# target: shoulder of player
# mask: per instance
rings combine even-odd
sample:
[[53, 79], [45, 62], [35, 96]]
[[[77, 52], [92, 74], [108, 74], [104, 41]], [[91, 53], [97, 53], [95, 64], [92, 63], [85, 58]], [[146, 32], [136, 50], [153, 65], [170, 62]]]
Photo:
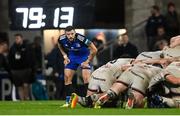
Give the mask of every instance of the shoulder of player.
[[76, 38], [81, 41], [83, 42], [86, 38], [85, 37], [85, 36], [78, 33], [76, 33]]
[[66, 37], [66, 35], [64, 33], [62, 36], [61, 34], [58, 40], [60, 41], [65, 39]]

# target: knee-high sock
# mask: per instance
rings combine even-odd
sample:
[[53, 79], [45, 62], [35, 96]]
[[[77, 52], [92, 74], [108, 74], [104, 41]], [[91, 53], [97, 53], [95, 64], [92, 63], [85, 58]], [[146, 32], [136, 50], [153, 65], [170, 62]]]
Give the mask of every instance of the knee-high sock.
[[83, 93], [82, 96], [85, 97], [87, 93], [88, 85], [90, 83], [87, 83], [83, 85], [83, 91], [82, 89]]
[[69, 103], [70, 97], [73, 92], [74, 92], [73, 85], [71, 84], [67, 85], [65, 85], [66, 95], [66, 103]]

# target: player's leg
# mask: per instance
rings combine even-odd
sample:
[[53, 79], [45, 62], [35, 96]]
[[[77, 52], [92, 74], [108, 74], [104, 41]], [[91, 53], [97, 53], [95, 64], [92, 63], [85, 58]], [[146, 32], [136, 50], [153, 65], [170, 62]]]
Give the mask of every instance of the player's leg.
[[[102, 96], [106, 94], [105, 91], [108, 91], [111, 87], [113, 83], [108, 81], [108, 80], [103, 81], [101, 80], [95, 80], [99, 78], [95, 77], [97, 78], [92, 78], [95, 76], [92, 76], [90, 80], [89, 86], [88, 87], [87, 96], [83, 98], [82, 97], [78, 99], [80, 100], [78, 100], [79, 104], [80, 104], [85, 107], [85, 106], [88, 107], [92, 107], [97, 100]], [[101, 74], [102, 76], [104, 75], [102, 74]]]
[[34, 76], [33, 78], [32, 75], [31, 77], [32, 73], [31, 69], [26, 69], [22, 71], [21, 75], [24, 77], [27, 77], [23, 79], [23, 83], [24, 95], [25, 99], [24, 97], [25, 100], [30, 100], [30, 92], [31, 88], [30, 90], [30, 85], [33, 81]]
[[[99, 89], [99, 85], [100, 81], [99, 83], [100, 80], [96, 80], [98, 79], [94, 78], [94, 75], [93, 72], [90, 78], [89, 84], [88, 86], [87, 95], [83, 96], [78, 96], [77, 94], [73, 93], [71, 97], [72, 97], [71, 106], [73, 109], [76, 105], [76, 103], [79, 103], [81, 106], [86, 107], [91, 107], [93, 103], [93, 98], [96, 98], [94, 97], [93, 97], [95, 93], [96, 93], [100, 90], [97, 89]], [[88, 81], [87, 79], [86, 82]], [[91, 98], [92, 95], [92, 100]]]
[[118, 95], [120, 93], [126, 90], [127, 88], [127, 86], [122, 83], [117, 82], [119, 83], [114, 83], [110, 89], [102, 96], [99, 98], [95, 104], [95, 107], [97, 107], [101, 106], [106, 102], [109, 100], [115, 99]]
[[134, 90], [131, 90], [133, 91], [129, 93], [128, 98], [126, 105], [126, 109], [132, 109], [133, 107], [140, 108], [144, 107], [144, 103], [143, 98], [144, 100], [144, 95], [138, 91]]
[[70, 103], [70, 99], [71, 95], [74, 91], [72, 83], [72, 79], [74, 75], [75, 71], [76, 70], [68, 69], [68, 68], [64, 70], [64, 74], [65, 78], [64, 77], [65, 82], [65, 86], [66, 96], [66, 103], [61, 107], [67, 107], [70, 105], [69, 101]]
[[[172, 97], [172, 101], [170, 100], [169, 102], [172, 102], [172, 105], [174, 102], [174, 106], [173, 104], [172, 107], [180, 108], [180, 96], [174, 96]], [[168, 103], [168, 99], [167, 102], [163, 97], [163, 102], [165, 102], [170, 108], [170, 103]]]
[[98, 100], [98, 98], [103, 94], [98, 92], [101, 90], [98, 90], [99, 88], [98, 84], [100, 83], [100, 80], [96, 80], [93, 78], [91, 78], [90, 81], [88, 88], [86, 97], [82, 96], [78, 96], [77, 94], [73, 93], [71, 97], [72, 97], [71, 106], [73, 109], [76, 105], [76, 103], [79, 103], [81, 106], [86, 107], [92, 107], [94, 102]]
[[24, 91], [23, 86], [18, 86], [17, 89], [18, 89], [18, 93], [20, 100], [25, 100], [24, 97]]
[[[20, 100], [25, 100], [24, 95], [23, 82], [21, 74], [21, 72], [19, 71], [12, 70], [11, 74], [12, 73], [13, 84], [14, 82], [16, 89], [17, 87], [18, 93]], [[24, 78], [24, 77], [23, 76], [23, 78]]]
[[144, 94], [142, 94], [142, 93], [137, 91], [133, 91], [133, 93], [135, 97], [135, 104], [134, 102], [135, 107], [139, 108], [143, 108], [145, 103], [144, 102]]
[[[97, 77], [102, 76], [104, 76], [104, 73], [100, 75], [98, 74], [100, 73], [92, 73], [90, 78], [88, 88], [86, 97], [82, 97], [78, 96], [78, 98], [77, 96], [78, 100], [76, 99], [72, 101], [73, 103], [73, 101], [78, 102], [81, 106], [86, 107], [92, 107], [94, 102], [96, 102], [101, 95], [102, 97], [103, 90], [102, 92], [102, 88], [101, 90], [102, 86], [104, 91], [106, 91], [112, 86], [108, 86], [108, 85], [103, 79], [103, 81], [99, 78]], [[104, 85], [106, 87], [103, 87]], [[108, 89], [105, 88], [109, 87], [108, 88]], [[75, 98], [74, 96], [73, 98]]]
[[131, 109], [131, 108], [135, 107], [140, 108], [144, 107], [144, 96], [146, 95], [146, 91], [149, 85], [150, 79], [152, 75], [147, 75], [150, 73], [146, 71], [149, 71], [147, 70], [142, 67], [136, 66], [136, 68], [135, 66], [133, 70], [132, 68], [131, 74], [134, 75], [132, 79], [133, 79], [133, 82], [131, 86], [132, 90], [132, 93], [134, 97], [130, 98], [130, 101], [134, 101], [134, 103], [130, 104], [127, 102], [127, 108]]
[[29, 96], [30, 90], [30, 85], [28, 83], [24, 83], [23, 85], [24, 93], [24, 99], [26, 100], [30, 100], [30, 94]]
[[82, 70], [82, 75], [84, 83], [84, 89], [85, 95], [83, 96], [86, 96], [89, 82], [91, 73], [91, 69], [87, 68], [85, 69], [84, 67]]
[[152, 108], [170, 108], [168, 107], [172, 108], [176, 108], [174, 107], [180, 108], [180, 99], [169, 98], [167, 97], [160, 96], [157, 94], [153, 94], [155, 95], [150, 96], [150, 98], [148, 102], [149, 102], [149, 107]]
[[[110, 81], [112, 80], [104, 79], [105, 77], [109, 76], [106, 72], [102, 73], [93, 72], [90, 79], [88, 87], [87, 96], [85, 97], [78, 97], [78, 100], [79, 104], [80, 104], [85, 107], [91, 107], [93, 106], [93, 102], [94, 104], [99, 98], [100, 97], [106, 93], [102, 93], [110, 89], [113, 83]], [[100, 77], [104, 77], [104, 78], [100, 78]], [[77, 101], [76, 99], [75, 101]]]
[[71, 108], [75, 108], [77, 103], [79, 103], [81, 106], [86, 107], [92, 107], [95, 99], [96, 100], [100, 97], [98, 96], [100, 95], [95, 93], [85, 97], [79, 96], [75, 93], [72, 93], [71, 97], [72, 101], [71, 102]]
[[[162, 103], [164, 103], [168, 106], [172, 108], [175, 107], [179, 106], [178, 105], [178, 102], [175, 100], [171, 98], [163, 97], [161, 97], [162, 101]], [[179, 103], [180, 103], [180, 102], [179, 101]]]
[[109, 90], [108, 90], [106, 94], [100, 97], [96, 103], [97, 106], [101, 106], [102, 105], [106, 102], [111, 99], [115, 99], [121, 92], [125, 91], [128, 87], [128, 85], [132, 83], [132, 76], [130, 72], [131, 71], [126, 70], [128, 71], [123, 72], [121, 76], [117, 79], [116, 84], [115, 82]]
[[82, 73], [84, 84], [85, 84], [89, 83], [89, 79], [91, 74], [91, 69], [87, 68], [89, 69], [84, 69], [83, 67], [82, 72]]
[[142, 82], [140, 79], [141, 78], [136, 77], [132, 78], [134, 79], [134, 81], [132, 85], [131, 84], [132, 89], [129, 93], [128, 98], [126, 105], [126, 109], [132, 109], [133, 107], [140, 108], [144, 107], [144, 100], [145, 92], [148, 86], [148, 83], [146, 83], [145, 78]]
[[160, 103], [155, 105], [160, 105], [157, 107], [165, 107], [176, 108], [180, 108], [180, 97], [178, 96], [174, 96], [171, 98], [160, 96], [157, 95], [156, 98], [157, 103]]

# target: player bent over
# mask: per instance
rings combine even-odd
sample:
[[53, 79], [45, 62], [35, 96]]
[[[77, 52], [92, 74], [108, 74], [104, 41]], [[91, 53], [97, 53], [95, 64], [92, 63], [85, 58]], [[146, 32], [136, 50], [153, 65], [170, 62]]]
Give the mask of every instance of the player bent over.
[[[63, 105], [63, 107], [67, 107], [70, 105], [69, 102], [71, 94], [72, 93], [73, 93], [72, 79], [74, 75], [75, 72], [79, 66], [82, 68], [82, 75], [85, 86], [85, 90], [87, 88], [90, 75], [91, 69], [90, 63], [97, 52], [97, 50], [94, 44], [84, 36], [80, 34], [75, 32], [75, 29], [71, 26], [69, 26], [65, 28], [65, 34], [60, 36], [60, 37], [58, 40], [58, 45], [61, 52], [64, 58], [65, 70], [64, 68], [65, 80], [66, 99], [66, 104]], [[68, 52], [65, 52], [66, 51]]]

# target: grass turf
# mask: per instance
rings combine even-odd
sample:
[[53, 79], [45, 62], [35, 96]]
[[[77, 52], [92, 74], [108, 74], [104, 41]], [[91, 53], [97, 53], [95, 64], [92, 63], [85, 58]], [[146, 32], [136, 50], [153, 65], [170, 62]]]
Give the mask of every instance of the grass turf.
[[0, 104], [0, 115], [21, 115], [19, 114], [28, 115], [180, 115], [180, 109], [174, 109], [176, 108], [168, 109], [135, 109], [129, 110], [117, 108], [108, 108], [98, 109], [88, 108], [84, 108], [78, 105], [77, 107], [73, 109], [69, 108], [63, 108], [59, 107], [65, 102], [63, 101], [25, 101], [21, 102], [19, 101], [15, 102], [9, 101], [1, 101]]

